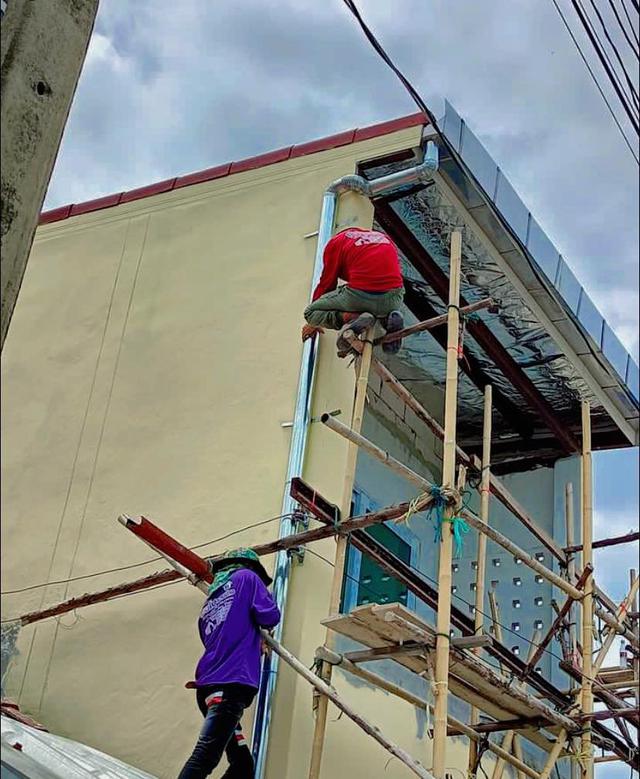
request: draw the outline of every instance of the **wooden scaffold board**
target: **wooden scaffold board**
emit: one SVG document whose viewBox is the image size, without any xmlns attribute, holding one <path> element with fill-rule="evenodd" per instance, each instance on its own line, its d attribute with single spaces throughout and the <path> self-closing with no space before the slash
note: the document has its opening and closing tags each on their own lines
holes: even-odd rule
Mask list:
<svg viewBox="0 0 640 779">
<path fill-rule="evenodd" d="M 371 604 L 358 607 L 347 614 L 335 615 L 323 620 L 323 624 L 332 630 L 372 649 L 390 648 L 389 658 L 419 675 L 427 676 L 435 661 L 435 629 L 401 603 L 387 604 Z M 543 713 L 537 700 L 531 696 L 515 694 L 508 686 L 509 679 L 481 659 L 463 649 L 453 646 L 450 654 L 449 687 L 451 694 L 478 708 L 496 721 L 512 722 L 517 719 L 539 721 Z M 523 728 L 522 735 L 546 751 L 550 751 L 554 742 L 545 736 L 543 731 L 538 728 Z M 410 653 L 399 652 L 392 654 L 393 650 L 407 644 L 414 644 L 418 633 L 428 636 L 429 640 L 420 652 L 414 650 Z M 574 723 L 559 713 L 553 712 L 554 718 L 548 717 L 543 729 L 552 734 L 557 733 L 563 720 Z"/>
</svg>

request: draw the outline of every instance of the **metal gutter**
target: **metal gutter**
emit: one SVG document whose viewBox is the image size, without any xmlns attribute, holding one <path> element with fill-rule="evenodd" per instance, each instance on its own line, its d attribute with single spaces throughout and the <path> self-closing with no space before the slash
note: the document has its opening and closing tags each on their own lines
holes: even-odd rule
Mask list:
<svg viewBox="0 0 640 779">
<path fill-rule="evenodd" d="M 423 162 L 417 166 L 371 180 L 355 175 L 348 175 L 331 183 L 323 195 L 310 297 L 322 273 L 324 248 L 332 236 L 339 196 L 346 192 L 355 192 L 371 199 L 387 194 L 402 187 L 430 181 L 438 167 L 438 150 L 434 142 L 428 141 Z M 318 348 L 318 338 L 304 343 L 302 354 L 286 478 L 279 538 L 294 534 L 295 530 L 292 516 L 297 504 L 288 494 L 292 478 L 302 476 L 311 414 L 311 408 Z M 255 774 L 256 779 L 264 779 L 274 694 L 277 680 L 279 662 L 277 656 L 273 656 L 264 663 L 254 722 L 253 751 L 256 765 Z M 281 641 L 282 637 L 291 563 L 291 557 L 287 551 L 280 551 L 276 558 L 274 576 L 273 594 L 283 616 L 275 632 L 276 641 Z"/>
</svg>

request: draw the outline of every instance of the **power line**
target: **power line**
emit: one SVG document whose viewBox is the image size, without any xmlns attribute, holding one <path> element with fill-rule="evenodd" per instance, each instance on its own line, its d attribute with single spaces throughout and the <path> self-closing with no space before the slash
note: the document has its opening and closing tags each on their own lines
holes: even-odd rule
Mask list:
<svg viewBox="0 0 640 779">
<path fill-rule="evenodd" d="M 608 78 L 630 122 L 636 133 L 640 134 L 640 126 L 634 114 L 626 100 L 626 96 L 619 85 L 615 75 L 608 63 L 600 47 L 587 17 L 581 5 L 578 0 L 570 0 L 571 3 L 577 15 Z"/>
<path fill-rule="evenodd" d="M 596 0 L 590 0 L 590 3 L 597 17 L 604 34 L 621 68 L 635 104 L 638 105 L 638 94 L 635 86 L 628 73 L 627 68 L 620 54 L 616 45 L 612 39 L 607 29 L 607 27 L 595 1 Z M 604 49 L 600 41 L 600 46 Z"/>
<path fill-rule="evenodd" d="M 146 565 L 164 559 L 163 557 L 159 556 L 144 561 L 120 567 L 98 571 L 92 573 L 55 581 L 46 582 L 12 590 L 5 590 L 0 594 L 5 595 L 16 594 L 51 586 L 59 585 L 92 578 L 128 570 Z M 235 530 L 220 537 L 189 547 L 190 550 L 199 549 L 224 540 L 251 529 L 291 516 L 291 514 L 285 514 L 276 516 L 247 525 Z"/>
<path fill-rule="evenodd" d="M 417 91 L 391 59 L 363 19 L 353 0 L 342 0 L 346 6 L 358 22 L 365 35 L 377 53 L 396 75 L 417 105 L 428 117 L 433 127 L 437 130 L 437 121 L 434 115 L 428 108 Z M 625 143 L 637 164 L 640 164 L 640 160 L 626 135 L 622 126 L 577 41 L 556 0 L 552 1 L 576 47 L 580 56 L 584 63 L 619 131 Z M 633 0 L 636 5 L 638 0 Z"/>
<path fill-rule="evenodd" d="M 637 36 L 633 25 L 623 2 L 622 5 L 630 25 L 632 34 L 635 42 L 630 38 L 626 28 L 621 19 L 619 13 L 613 0 L 607 0 L 610 6 L 621 30 L 626 40 L 636 57 L 640 57 L 640 51 L 637 46 L 640 46 L 640 41 Z"/>
<path fill-rule="evenodd" d="M 640 160 L 628 138 L 607 97 L 599 83 L 571 28 L 566 19 L 561 8 L 556 0 L 551 0 L 554 6 L 573 42 L 577 50 L 579 55 L 588 71 L 591 78 L 601 96 L 625 143 L 632 155 L 636 163 L 640 165 Z"/>
</svg>

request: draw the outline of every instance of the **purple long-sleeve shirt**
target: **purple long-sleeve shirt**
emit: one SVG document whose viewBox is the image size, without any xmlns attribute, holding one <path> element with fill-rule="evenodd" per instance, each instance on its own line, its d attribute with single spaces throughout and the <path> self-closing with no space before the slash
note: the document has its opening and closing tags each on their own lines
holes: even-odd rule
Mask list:
<svg viewBox="0 0 640 779">
<path fill-rule="evenodd" d="M 280 622 L 280 612 L 274 600 L 259 576 L 251 570 L 243 568 L 234 572 L 226 583 L 217 589 L 206 601 L 199 618 L 199 634 L 205 649 L 196 669 L 195 682 L 197 687 L 216 684 L 239 683 L 257 688 L 259 684 L 261 645 L 260 627 L 270 629 Z"/>
</svg>

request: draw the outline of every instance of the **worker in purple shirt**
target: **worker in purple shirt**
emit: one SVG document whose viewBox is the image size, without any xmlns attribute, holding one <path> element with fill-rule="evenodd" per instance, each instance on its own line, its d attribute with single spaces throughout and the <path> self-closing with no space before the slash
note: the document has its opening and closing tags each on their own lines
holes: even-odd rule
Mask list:
<svg viewBox="0 0 640 779">
<path fill-rule="evenodd" d="M 272 581 L 252 549 L 238 549 L 226 553 L 223 558 L 212 564 L 213 581 L 209 589 L 208 597 L 200 614 L 198 626 L 204 652 L 196 668 L 195 681 L 186 685 L 196 688 L 197 703 L 205 719 L 196 746 L 177 779 L 205 779 L 219 763 L 225 751 L 230 765 L 222 779 L 252 779 L 254 772 L 253 758 L 243 735 L 240 721 L 245 709 L 251 705 L 259 685 L 262 640 L 259 628 L 272 629 L 280 621 L 280 611 L 267 588 Z"/>
</svg>

